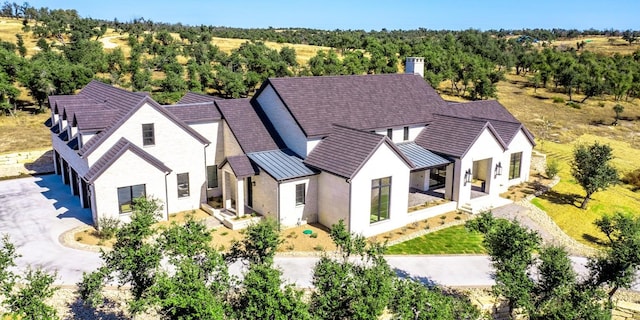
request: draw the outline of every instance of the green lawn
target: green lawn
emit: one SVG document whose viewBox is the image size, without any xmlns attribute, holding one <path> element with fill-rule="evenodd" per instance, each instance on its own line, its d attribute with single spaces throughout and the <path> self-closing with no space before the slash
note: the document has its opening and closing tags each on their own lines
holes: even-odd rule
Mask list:
<svg viewBox="0 0 640 320">
<path fill-rule="evenodd" d="M 486 252 L 482 244 L 483 237 L 480 233 L 467 231 L 463 225 L 446 228 L 439 231 L 427 234 L 421 237 L 417 238 L 389 247 L 387 253 L 390 254 L 482 254 Z"/>
<path fill-rule="evenodd" d="M 604 191 L 596 192 L 589 203 L 586 211 L 579 208 L 585 194 L 583 189 L 575 182 L 570 172 L 570 163 L 573 157 L 574 144 L 559 144 L 551 142 L 545 142 L 542 152 L 547 154 L 548 160 L 555 159 L 560 163 L 560 183 L 549 192 L 535 199 L 532 203 L 545 211 L 555 221 L 558 226 L 570 236 L 584 244 L 597 247 L 605 237 L 593 224 L 595 220 L 605 214 L 613 214 L 617 212 L 621 212 L 640 215 L 640 193 L 634 192 L 627 186 L 621 184 L 613 186 Z M 618 169 L 621 176 L 625 173 L 639 167 L 640 150 L 632 148 L 627 143 L 606 138 L 588 135 L 584 135 L 578 140 L 584 143 L 591 144 L 595 141 L 611 145 L 615 157 L 612 161 L 613 165 Z"/>
</svg>

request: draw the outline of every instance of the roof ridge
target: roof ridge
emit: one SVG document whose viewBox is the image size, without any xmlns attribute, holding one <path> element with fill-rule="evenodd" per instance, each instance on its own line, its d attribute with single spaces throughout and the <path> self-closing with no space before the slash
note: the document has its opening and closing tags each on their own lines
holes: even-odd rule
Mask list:
<svg viewBox="0 0 640 320">
<path fill-rule="evenodd" d="M 364 74 L 342 75 L 334 75 L 312 76 L 306 76 L 294 77 L 297 79 L 303 79 L 324 78 L 336 78 L 353 77 L 351 78 L 360 77 L 379 77 L 402 76 L 415 76 L 418 74 L 400 73 L 382 73 L 380 74 Z M 269 77 L 268 80 L 279 79 L 288 79 L 292 77 Z"/>
<path fill-rule="evenodd" d="M 179 103 L 168 105 L 161 105 L 164 107 L 176 107 L 189 106 L 208 105 L 210 104 L 213 105 L 216 103 L 213 101 L 209 101 L 211 102 L 203 102 L 185 103 Z"/>
</svg>

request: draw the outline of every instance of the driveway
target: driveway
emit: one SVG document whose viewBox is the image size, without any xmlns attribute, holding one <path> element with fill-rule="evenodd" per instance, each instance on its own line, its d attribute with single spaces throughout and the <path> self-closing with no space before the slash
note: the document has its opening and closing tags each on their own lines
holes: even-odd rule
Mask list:
<svg viewBox="0 0 640 320">
<path fill-rule="evenodd" d="M 69 187 L 63 184 L 59 176 L 53 175 L 40 176 L 10 180 L 0 181 L 0 234 L 9 234 L 11 242 L 16 244 L 17 252 L 23 256 L 16 260 L 19 270 L 24 270 L 27 266 L 40 267 L 52 272 L 57 271 L 57 284 L 74 284 L 81 280 L 82 272 L 96 270 L 102 263 L 97 253 L 78 250 L 65 247 L 60 244 L 58 237 L 66 231 L 91 222 L 91 210 L 81 208 L 78 197 L 72 196 Z"/>
</svg>

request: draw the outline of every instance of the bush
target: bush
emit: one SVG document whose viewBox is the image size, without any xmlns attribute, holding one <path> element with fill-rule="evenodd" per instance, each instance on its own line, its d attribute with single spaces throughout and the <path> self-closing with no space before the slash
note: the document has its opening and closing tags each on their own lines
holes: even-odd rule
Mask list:
<svg viewBox="0 0 640 320">
<path fill-rule="evenodd" d="M 563 103 L 566 101 L 561 97 L 552 97 L 553 104 L 554 103 Z"/>
<path fill-rule="evenodd" d="M 640 169 L 635 169 L 637 170 L 631 171 L 626 173 L 622 179 L 622 183 L 623 182 L 630 185 L 634 187 L 634 190 L 640 190 Z"/>
<path fill-rule="evenodd" d="M 120 224 L 119 219 L 115 218 L 108 218 L 104 217 L 99 219 L 98 230 L 97 234 L 99 238 L 104 239 L 110 239 L 114 237 L 119 228 Z"/>
<path fill-rule="evenodd" d="M 566 105 L 572 108 L 577 109 L 581 109 L 581 106 L 577 103 L 573 101 L 570 101 L 566 103 Z"/>
<path fill-rule="evenodd" d="M 559 164 L 557 160 L 554 159 L 552 160 L 546 164 L 545 173 L 547 177 L 547 178 L 552 179 L 558 174 L 559 170 Z"/>
</svg>

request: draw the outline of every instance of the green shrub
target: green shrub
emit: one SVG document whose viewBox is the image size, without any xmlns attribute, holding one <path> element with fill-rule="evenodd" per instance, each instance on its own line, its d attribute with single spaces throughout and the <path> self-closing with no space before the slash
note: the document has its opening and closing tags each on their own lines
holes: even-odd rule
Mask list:
<svg viewBox="0 0 640 320">
<path fill-rule="evenodd" d="M 97 235 L 100 239 L 109 239 L 113 238 L 116 234 L 120 226 L 120 220 L 116 218 L 110 218 L 104 217 L 99 219 Z"/>
<path fill-rule="evenodd" d="M 316 245 L 313 249 L 316 251 L 323 251 L 324 249 L 325 248 L 321 245 Z"/>
<path fill-rule="evenodd" d="M 566 101 L 561 97 L 552 97 L 553 104 L 554 103 L 563 103 Z"/>
<path fill-rule="evenodd" d="M 602 108 L 606 107 L 605 106 L 605 103 L 601 101 L 599 103 L 598 101 L 598 106 Z"/>
<path fill-rule="evenodd" d="M 315 233 L 315 232 L 311 234 L 310 237 L 313 238 L 317 238 L 318 237 L 318 233 Z"/>
<path fill-rule="evenodd" d="M 640 169 L 637 169 L 633 171 L 627 172 L 621 180 L 625 183 L 630 185 L 634 187 L 635 190 L 640 190 Z"/>
<path fill-rule="evenodd" d="M 545 171 L 547 178 L 552 179 L 558 174 L 559 170 L 559 164 L 557 160 L 554 159 L 552 160 L 546 164 Z"/>
<path fill-rule="evenodd" d="M 577 103 L 573 101 L 570 101 L 566 103 L 566 105 L 572 108 L 577 109 L 581 109 L 581 108 L 580 104 Z"/>
</svg>

